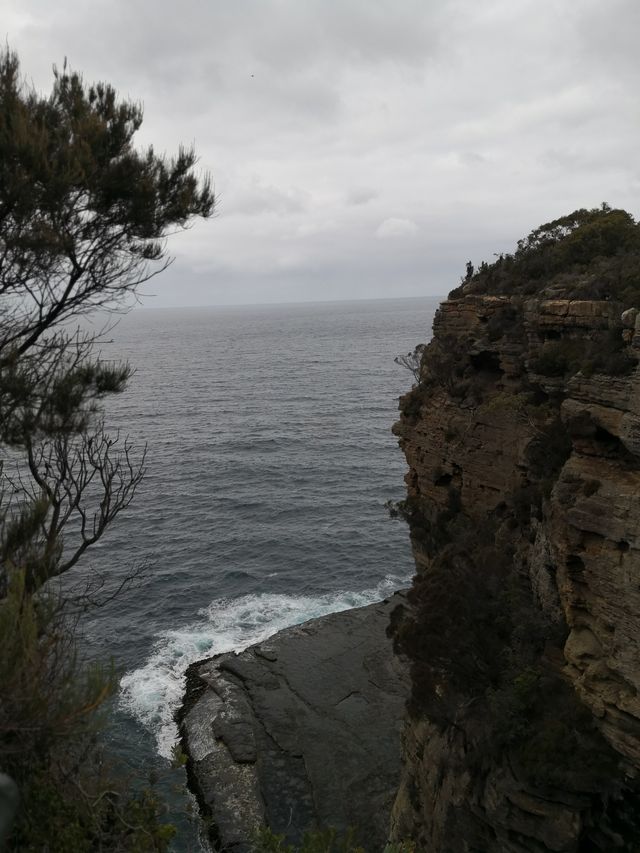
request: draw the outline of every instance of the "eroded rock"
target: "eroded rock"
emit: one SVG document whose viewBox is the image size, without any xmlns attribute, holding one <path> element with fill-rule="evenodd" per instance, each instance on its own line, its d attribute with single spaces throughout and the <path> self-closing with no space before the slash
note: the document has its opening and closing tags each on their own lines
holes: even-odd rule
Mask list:
<svg viewBox="0 0 640 853">
<path fill-rule="evenodd" d="M 400 729 L 409 688 L 406 665 L 393 654 L 386 632 L 391 612 L 405 598 L 400 592 L 386 602 L 330 615 L 283 631 L 266 641 L 239 654 L 224 654 L 191 666 L 188 673 L 188 688 L 180 723 L 184 747 L 189 757 L 189 776 L 203 811 L 214 823 L 213 839 L 220 849 L 245 853 L 257 828 L 266 824 L 293 844 L 300 841 L 305 830 L 315 827 L 354 828 L 366 850 L 377 853 L 387 841 L 390 812 L 400 778 Z"/>
<path fill-rule="evenodd" d="M 448 709 L 445 722 L 424 712 L 408 719 L 403 738 L 404 772 L 393 814 L 393 838 L 412 838 L 422 853 L 528 853 L 532 851 L 633 850 L 638 828 L 637 778 L 640 762 L 640 373 L 634 366 L 636 339 L 620 328 L 621 307 L 612 301 L 467 295 L 445 301 L 436 315 L 433 340 L 424 356 L 420 385 L 400 400 L 401 418 L 394 428 L 410 468 L 406 476 L 411 537 L 419 576 L 424 578 L 451 548 L 465 549 L 473 561 L 475 544 L 486 530 L 494 554 L 507 555 L 513 575 L 527 579 L 533 600 L 550 624 L 564 623 L 566 643 L 547 650 L 540 669 L 572 687 L 572 695 L 614 751 L 616 767 L 607 779 L 611 797 L 573 778 L 573 790 L 529 776 L 513 759 L 514 749 L 487 748 L 492 711 L 486 707 L 487 695 Z M 580 369 L 581 353 L 590 357 L 606 346 L 628 360 L 615 376 L 600 369 Z M 624 329 L 637 328 L 637 310 L 623 314 Z M 445 670 L 435 690 L 447 691 Z"/>
</svg>

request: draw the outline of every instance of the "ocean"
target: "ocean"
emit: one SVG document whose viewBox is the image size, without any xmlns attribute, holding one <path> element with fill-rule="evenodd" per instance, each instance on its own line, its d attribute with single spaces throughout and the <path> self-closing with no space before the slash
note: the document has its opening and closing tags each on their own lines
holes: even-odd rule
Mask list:
<svg viewBox="0 0 640 853">
<path fill-rule="evenodd" d="M 159 773 L 179 832 L 173 848 L 181 853 L 200 849 L 197 823 L 188 817 L 189 799 L 184 789 L 184 774 L 167 771 L 176 733 L 173 715 L 183 694 L 183 675 L 189 663 L 222 651 L 240 650 L 285 627 L 317 616 L 377 601 L 409 582 L 413 569 L 406 526 L 389 518 L 384 502 L 402 498 L 405 463 L 391 432 L 399 395 L 411 387 L 412 375 L 393 361 L 428 339 L 438 299 L 389 300 L 189 309 L 136 309 L 122 317 L 101 348 L 103 358 L 129 361 L 135 371 L 126 391 L 107 400 L 106 421 L 110 429 L 130 438 L 139 451 L 147 445 L 147 473 L 132 503 L 73 574 L 77 583 L 97 572 L 108 578 L 107 592 L 137 566 L 145 566 L 143 576 L 108 604 L 90 611 L 82 622 L 84 651 L 93 658 L 114 659 L 121 673 L 119 693 L 112 705 L 106 739 L 132 770 Z"/>
</svg>

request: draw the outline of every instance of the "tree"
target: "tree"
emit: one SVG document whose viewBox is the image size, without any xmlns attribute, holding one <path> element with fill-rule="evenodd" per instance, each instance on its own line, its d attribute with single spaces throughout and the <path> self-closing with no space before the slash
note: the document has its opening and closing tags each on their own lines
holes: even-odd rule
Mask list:
<svg viewBox="0 0 640 853">
<path fill-rule="evenodd" d="M 167 268 L 166 238 L 198 217 L 210 217 L 215 206 L 209 177 L 197 177 L 195 151 L 182 148 L 173 159 L 134 147 L 134 137 L 142 122 L 141 106 L 121 99 L 108 84 L 85 85 L 79 73 L 55 69 L 51 94 L 41 95 L 23 81 L 17 56 L 7 48 L 0 56 L 0 639 L 0 769 L 10 773 L 40 809 L 18 828 L 20 850 L 38 844 L 29 826 L 49 839 L 59 833 L 61 849 L 164 849 L 164 833 L 137 827 L 116 808 L 113 792 L 86 791 L 69 762 L 78 760 L 78 743 L 87 744 L 88 720 L 115 685 L 113 675 L 78 668 L 66 603 L 53 595 L 47 582 L 73 568 L 132 499 L 144 472 L 144 451 L 137 455 L 129 441 L 105 432 L 99 403 L 107 394 L 122 392 L 130 375 L 129 365 L 105 362 L 95 353 L 99 335 L 77 329 L 78 320 L 96 309 L 112 311 L 126 307 L 140 285 Z M 69 817 L 69 799 L 60 793 L 73 782 L 91 807 L 86 815 Z M 154 818 L 154 804 L 134 800 L 134 814 Z M 60 821 L 55 831 L 44 826 L 54 812 Z M 63 835 L 61 825 L 77 835 Z M 55 746 L 66 738 L 64 750 Z"/>
<path fill-rule="evenodd" d="M 18 58 L 8 50 L 0 59 L 0 442 L 22 452 L 24 465 L 9 479 L 6 462 L 0 499 L 2 577 L 0 587 L 6 588 L 10 571 L 24 570 L 28 592 L 72 567 L 130 501 L 144 470 L 143 460 L 134 460 L 130 445 L 104 433 L 95 403 L 106 394 L 123 390 L 130 368 L 103 362 L 93 356 L 94 336 L 70 329 L 69 322 L 97 308 L 114 309 L 168 265 L 165 238 L 172 231 L 186 227 L 193 216 L 210 216 L 215 202 L 208 177 L 200 182 L 194 173 L 195 153 L 182 148 L 173 160 L 158 156 L 152 149 L 137 151 L 132 140 L 142 121 L 141 106 L 118 99 L 110 85 L 86 86 L 77 73 L 55 71 L 52 93 L 46 98 L 28 88 L 20 78 Z"/>
<path fill-rule="evenodd" d="M 412 374 L 417 384 L 419 384 L 421 379 L 422 362 L 424 354 L 426 348 L 426 344 L 417 344 L 413 351 L 406 354 L 395 357 L 393 362 L 409 370 Z"/>
</svg>

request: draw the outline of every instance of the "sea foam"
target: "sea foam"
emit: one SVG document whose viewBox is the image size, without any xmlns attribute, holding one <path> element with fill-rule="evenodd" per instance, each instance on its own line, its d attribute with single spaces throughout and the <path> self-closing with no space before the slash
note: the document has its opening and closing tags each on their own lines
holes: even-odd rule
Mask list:
<svg viewBox="0 0 640 853">
<path fill-rule="evenodd" d="M 142 666 L 125 674 L 120 683 L 120 707 L 133 716 L 154 734 L 160 756 L 169 758 L 178 735 L 174 717 L 184 692 L 184 675 L 187 668 L 194 661 L 229 651 L 240 651 L 253 644 L 261 642 L 284 628 L 332 613 L 366 605 L 379 601 L 406 584 L 410 579 L 389 575 L 376 586 L 359 592 L 335 592 L 314 597 L 264 593 L 246 595 L 233 599 L 217 599 L 199 612 L 197 620 L 180 628 L 165 631 L 157 636 L 150 655 Z"/>
</svg>

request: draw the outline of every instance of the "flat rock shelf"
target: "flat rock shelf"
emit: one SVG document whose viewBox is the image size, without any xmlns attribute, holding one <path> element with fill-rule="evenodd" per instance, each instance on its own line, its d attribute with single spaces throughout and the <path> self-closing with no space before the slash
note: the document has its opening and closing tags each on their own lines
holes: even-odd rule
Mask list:
<svg viewBox="0 0 640 853">
<path fill-rule="evenodd" d="M 188 669 L 185 699 L 178 716 L 190 784 L 208 826 L 214 848 L 235 853 L 250 853 L 257 829 L 266 825 L 292 843 L 299 843 L 305 831 L 317 827 L 354 828 L 356 840 L 370 853 L 380 853 L 387 839 L 390 812 L 400 778 L 400 734 L 409 687 L 407 664 L 394 655 L 386 631 L 392 610 L 406 599 L 402 591 L 383 602 L 322 617 L 287 629 L 241 653 L 226 653 L 194 664 Z"/>
</svg>

